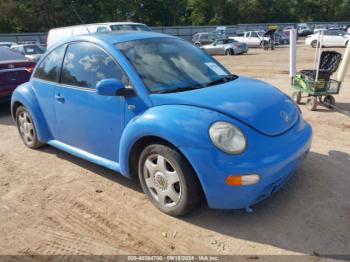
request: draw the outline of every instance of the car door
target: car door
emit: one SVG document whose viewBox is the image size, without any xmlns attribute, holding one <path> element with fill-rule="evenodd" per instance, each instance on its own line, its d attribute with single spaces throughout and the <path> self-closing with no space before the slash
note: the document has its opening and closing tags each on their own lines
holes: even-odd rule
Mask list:
<svg viewBox="0 0 350 262">
<path fill-rule="evenodd" d="M 212 48 L 212 53 L 215 55 L 219 55 L 223 54 L 223 40 L 218 40 L 214 42 Z"/>
<path fill-rule="evenodd" d="M 321 33 L 320 31 L 320 35 L 321 34 L 320 37 L 320 41 L 322 41 L 322 45 L 325 46 L 333 46 L 335 44 L 333 32 L 329 30 L 324 30 L 323 33 L 323 37 Z"/>
<path fill-rule="evenodd" d="M 260 45 L 260 41 L 261 41 L 259 37 L 257 32 L 251 32 L 250 37 L 250 42 L 252 46 L 258 46 Z"/>
<path fill-rule="evenodd" d="M 334 30 L 333 45 L 333 46 L 340 47 L 344 46 L 345 45 L 345 41 L 344 32 L 338 30 Z"/>
<path fill-rule="evenodd" d="M 246 32 L 245 35 L 245 40 L 248 45 L 251 46 L 253 45 L 253 41 L 251 37 L 251 32 Z"/>
<path fill-rule="evenodd" d="M 59 81 L 60 71 L 63 59 L 66 49 L 66 45 L 62 45 L 49 52 L 43 59 L 37 67 L 34 73 L 32 80 L 35 87 L 36 96 L 42 112 L 52 136 L 52 139 L 58 139 L 58 132 L 56 122 L 54 95 L 55 89 Z"/>
<path fill-rule="evenodd" d="M 208 36 L 208 34 L 202 34 L 200 38 L 201 45 L 206 45 L 210 43 Z"/>
<path fill-rule="evenodd" d="M 62 67 L 60 86 L 56 86 L 55 95 L 56 122 L 59 129 L 59 141 L 65 144 L 111 161 L 118 162 L 118 152 L 120 139 L 124 126 L 124 110 L 125 102 L 124 97 L 116 96 L 102 96 L 97 94 L 95 90 L 97 84 L 101 79 L 115 78 L 120 80 L 126 85 L 128 85 L 128 79 L 124 72 L 118 64 L 109 54 L 99 47 L 93 44 L 85 42 L 77 42 L 69 44 L 67 48 Z"/>
</svg>

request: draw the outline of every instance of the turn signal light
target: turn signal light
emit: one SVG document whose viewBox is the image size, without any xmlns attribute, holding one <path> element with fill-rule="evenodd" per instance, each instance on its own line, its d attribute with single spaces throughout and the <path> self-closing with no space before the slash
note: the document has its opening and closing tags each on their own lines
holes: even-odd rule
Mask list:
<svg viewBox="0 0 350 262">
<path fill-rule="evenodd" d="M 235 176 L 230 176 L 226 177 L 225 182 L 228 185 L 233 186 L 237 186 L 252 185 L 258 183 L 260 179 L 259 175 L 254 174 L 254 175 Z"/>
</svg>

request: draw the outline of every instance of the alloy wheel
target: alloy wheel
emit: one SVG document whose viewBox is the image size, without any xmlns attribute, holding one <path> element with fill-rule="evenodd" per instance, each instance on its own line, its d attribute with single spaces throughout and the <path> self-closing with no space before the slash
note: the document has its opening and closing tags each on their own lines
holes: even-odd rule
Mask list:
<svg viewBox="0 0 350 262">
<path fill-rule="evenodd" d="M 161 205 L 165 207 L 172 207 L 178 204 L 180 200 L 182 191 L 181 188 L 180 178 L 173 164 L 167 159 L 163 156 L 159 154 L 153 154 L 148 156 L 144 163 L 143 172 L 145 183 L 149 191 L 154 199 Z"/>
<path fill-rule="evenodd" d="M 18 125 L 20 132 L 21 135 L 23 139 L 26 144 L 32 144 L 35 138 L 35 133 L 34 126 L 31 119 L 29 115 L 26 111 L 22 111 L 18 116 Z"/>
</svg>

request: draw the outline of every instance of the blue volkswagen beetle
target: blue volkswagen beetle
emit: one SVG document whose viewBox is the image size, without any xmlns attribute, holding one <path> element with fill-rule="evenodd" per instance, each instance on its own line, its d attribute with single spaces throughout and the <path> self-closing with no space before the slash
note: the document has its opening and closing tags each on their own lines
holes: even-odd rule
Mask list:
<svg viewBox="0 0 350 262">
<path fill-rule="evenodd" d="M 296 169 L 309 150 L 311 143 L 312 129 L 303 119 L 297 107 L 287 95 L 264 82 L 232 74 L 214 59 L 198 48 L 183 40 L 172 36 L 146 32 L 118 32 L 68 38 L 52 46 L 37 65 L 30 81 L 18 87 L 13 94 L 11 107 L 22 140 L 29 148 L 37 148 L 46 144 L 118 172 L 127 177 L 138 176 L 143 190 L 156 207 L 168 214 L 176 216 L 186 214 L 204 197 L 211 208 L 230 209 L 247 208 L 269 196 L 283 185 Z"/>
</svg>

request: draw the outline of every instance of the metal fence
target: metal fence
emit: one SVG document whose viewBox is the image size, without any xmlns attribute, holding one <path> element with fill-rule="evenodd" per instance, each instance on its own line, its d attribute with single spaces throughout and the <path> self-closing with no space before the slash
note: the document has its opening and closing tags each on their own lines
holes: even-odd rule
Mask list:
<svg viewBox="0 0 350 262">
<path fill-rule="evenodd" d="M 215 31 L 217 26 L 172 26 L 168 27 L 152 27 L 153 31 L 172 35 L 180 37 L 190 41 L 192 37 L 195 33 L 202 32 L 210 32 Z M 47 37 L 47 33 L 14 33 L 12 34 L 0 34 L 0 42 L 19 42 L 34 41 L 42 43 L 46 43 Z M 265 30 L 271 26 L 278 26 L 279 28 L 283 28 L 287 26 L 292 26 L 295 28 L 297 27 L 297 23 L 268 23 L 264 24 L 249 24 L 227 25 L 227 34 L 232 34 L 238 30 Z M 307 23 L 312 29 L 316 25 L 331 25 L 334 27 L 350 25 L 350 22 L 311 22 L 313 23 Z"/>
<path fill-rule="evenodd" d="M 0 42 L 13 42 L 18 43 L 22 42 L 33 41 L 42 43 L 46 43 L 47 35 L 47 33 L 13 33 L 11 34 L 0 34 Z"/>
</svg>

